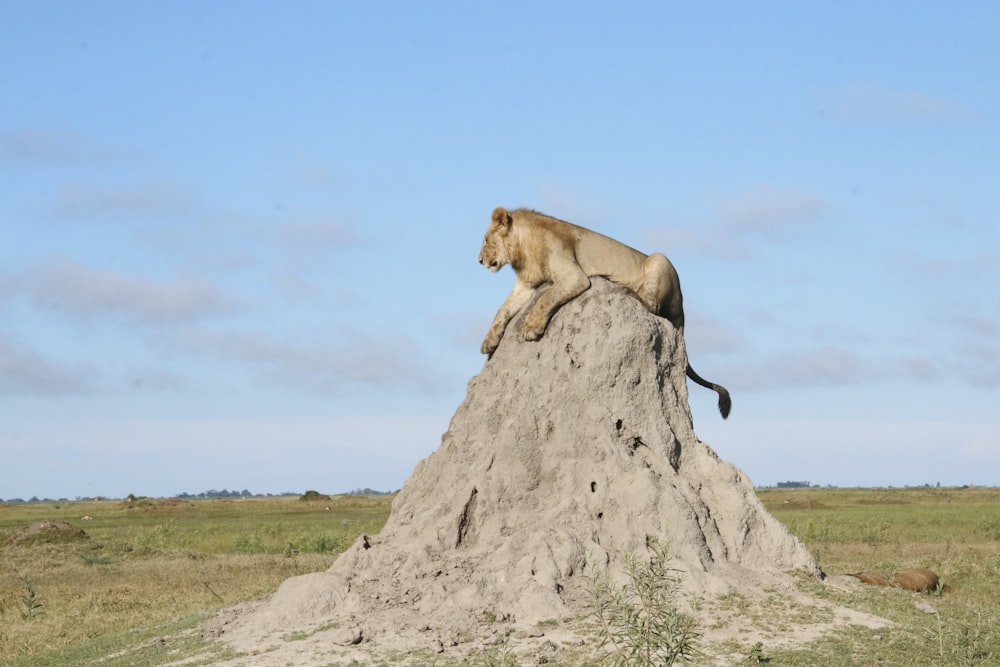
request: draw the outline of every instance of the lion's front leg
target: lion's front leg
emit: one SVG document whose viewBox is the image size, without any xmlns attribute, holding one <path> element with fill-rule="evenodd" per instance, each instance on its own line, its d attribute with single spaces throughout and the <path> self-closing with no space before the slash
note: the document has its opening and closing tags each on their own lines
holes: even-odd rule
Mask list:
<svg viewBox="0 0 1000 667">
<path fill-rule="evenodd" d="M 516 282 L 513 289 L 498 311 L 481 346 L 481 353 L 491 356 L 498 346 L 508 323 L 514 316 L 532 296 L 534 289 L 520 282 Z"/>
<path fill-rule="evenodd" d="M 498 327 L 495 321 L 481 345 L 481 353 L 487 355 L 492 355 L 498 346 L 503 334 L 503 327 L 498 328 Z"/>
<path fill-rule="evenodd" d="M 573 264 L 573 270 L 566 271 L 561 279 L 555 282 L 546 290 L 542 294 L 525 319 L 524 328 L 524 339 L 528 341 L 535 341 L 541 338 L 556 310 L 589 288 L 591 283 L 589 279 L 579 266 Z"/>
</svg>

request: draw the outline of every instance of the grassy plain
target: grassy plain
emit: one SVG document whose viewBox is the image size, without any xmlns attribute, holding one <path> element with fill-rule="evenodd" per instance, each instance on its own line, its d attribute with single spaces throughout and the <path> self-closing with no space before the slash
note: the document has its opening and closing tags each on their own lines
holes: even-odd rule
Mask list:
<svg viewBox="0 0 1000 667">
<path fill-rule="evenodd" d="M 888 630 L 856 630 L 820 641 L 803 650 L 775 651 L 769 665 L 895 665 L 911 667 L 1000 665 L 1000 488 L 967 487 L 957 488 L 916 487 L 899 489 L 764 489 L 757 492 L 767 508 L 809 547 L 825 572 L 836 575 L 874 569 L 889 573 L 900 568 L 923 567 L 934 570 L 952 590 L 932 597 L 903 591 L 873 587 L 842 594 L 816 583 L 806 583 L 818 596 L 892 620 L 896 625 Z"/>
<path fill-rule="evenodd" d="M 88 665 L 151 667 L 191 657 L 190 665 L 207 664 L 224 656 L 223 649 L 186 631 L 218 609 L 270 593 L 288 576 L 325 569 L 361 534 L 378 532 L 389 513 L 389 496 L 338 496 L 329 501 L 304 502 L 294 498 L 215 500 L 156 500 L 81 502 L 0 506 L 0 665 L 16 667 Z M 758 494 L 769 510 L 807 544 L 826 572 L 833 574 L 912 567 L 933 568 L 953 588 L 951 593 L 931 597 L 873 587 L 845 593 L 808 580 L 800 584 L 816 596 L 887 618 L 897 625 L 883 630 L 851 629 L 796 649 L 742 645 L 736 639 L 728 649 L 734 663 L 779 666 L 921 665 L 960 666 L 1000 665 L 1000 488 L 820 489 L 761 489 Z M 88 538 L 61 542 L 43 540 L 4 544 L 22 528 L 42 520 L 61 520 L 87 532 Z M 782 602 L 747 605 L 745 614 L 779 618 Z M 499 649 L 483 655 L 482 664 L 517 664 Z M 581 665 L 577 656 L 549 658 L 551 665 Z"/>
<path fill-rule="evenodd" d="M 155 500 L 78 502 L 0 506 L 0 665 L 82 665 L 131 645 L 141 645 L 150 655 L 141 658 L 133 653 L 123 654 L 119 664 L 131 667 L 160 664 L 170 651 L 156 651 L 158 637 L 192 626 L 213 611 L 271 593 L 286 577 L 325 569 L 361 534 L 378 532 L 388 515 L 390 499 L 386 496 L 338 496 L 328 501 L 304 502 L 295 497 L 210 500 Z M 3 544 L 20 530 L 39 521 L 62 521 L 84 530 L 89 538 L 55 542 L 50 538 L 13 545 Z"/>
</svg>

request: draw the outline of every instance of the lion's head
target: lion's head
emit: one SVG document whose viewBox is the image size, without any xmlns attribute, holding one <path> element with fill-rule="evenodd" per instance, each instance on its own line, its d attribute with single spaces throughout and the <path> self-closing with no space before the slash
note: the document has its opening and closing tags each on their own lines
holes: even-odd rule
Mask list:
<svg viewBox="0 0 1000 667">
<path fill-rule="evenodd" d="M 498 207 L 493 211 L 491 222 L 484 237 L 482 248 L 479 257 L 479 262 L 495 273 L 511 261 L 507 248 L 506 241 L 513 221 L 509 212 L 504 207 Z"/>
</svg>

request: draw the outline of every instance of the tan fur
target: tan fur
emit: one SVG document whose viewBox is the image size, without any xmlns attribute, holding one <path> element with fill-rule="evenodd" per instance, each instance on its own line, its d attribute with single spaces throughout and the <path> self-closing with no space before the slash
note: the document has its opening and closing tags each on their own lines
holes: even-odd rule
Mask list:
<svg viewBox="0 0 1000 667">
<path fill-rule="evenodd" d="M 606 278 L 627 289 L 651 312 L 668 320 L 682 333 L 684 328 L 683 300 L 677 271 L 663 254 L 646 255 L 606 236 L 579 226 L 527 209 L 508 210 L 499 206 L 493 211 L 479 258 L 480 263 L 495 272 L 509 263 L 517 275 L 514 288 L 497 313 L 481 347 L 482 353 L 491 355 L 498 346 L 508 323 L 542 286 L 548 285 L 524 320 L 524 339 L 531 341 L 540 339 L 555 311 L 590 287 L 592 277 Z M 725 419 L 731 407 L 730 395 L 724 387 L 704 380 L 688 365 L 686 371 L 690 379 L 719 393 L 719 409 Z"/>
<path fill-rule="evenodd" d="M 950 590 L 949 586 L 941 584 L 938 576 L 932 570 L 921 568 L 908 568 L 895 571 L 891 576 L 880 572 L 868 571 L 849 575 L 857 578 L 864 583 L 872 585 L 892 587 L 912 591 L 925 593 L 946 592 Z"/>
<path fill-rule="evenodd" d="M 851 575 L 866 584 L 877 586 L 888 586 L 890 579 L 886 574 L 880 572 L 870 571 L 863 572 L 857 573 Z"/>
</svg>

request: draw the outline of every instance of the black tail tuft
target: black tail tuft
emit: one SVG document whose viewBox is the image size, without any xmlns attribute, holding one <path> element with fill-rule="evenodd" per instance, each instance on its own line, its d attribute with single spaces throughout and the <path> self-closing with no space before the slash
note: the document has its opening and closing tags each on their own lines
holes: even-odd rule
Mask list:
<svg viewBox="0 0 1000 667">
<path fill-rule="evenodd" d="M 713 385 L 713 389 L 717 391 L 719 395 L 718 407 L 723 419 L 728 418 L 732 406 L 730 394 L 725 388 L 720 385 Z"/>
<path fill-rule="evenodd" d="M 702 378 L 694 371 L 692 367 L 688 363 L 686 371 L 687 376 L 692 380 L 703 387 L 711 389 L 717 392 L 719 396 L 718 408 L 721 414 L 724 419 L 728 418 L 732 405 L 730 394 L 726 388 L 722 386 L 708 381 Z"/>
</svg>

